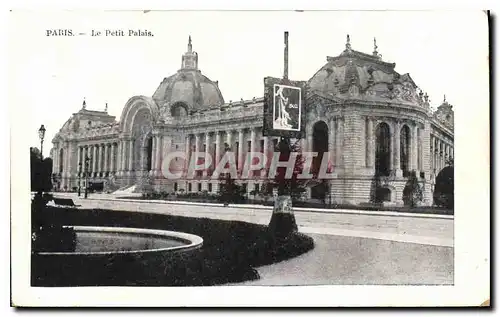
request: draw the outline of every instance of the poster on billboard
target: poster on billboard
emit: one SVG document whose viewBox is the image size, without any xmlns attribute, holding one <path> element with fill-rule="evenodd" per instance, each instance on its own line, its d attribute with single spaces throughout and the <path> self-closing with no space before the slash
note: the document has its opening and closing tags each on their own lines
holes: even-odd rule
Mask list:
<svg viewBox="0 0 500 317">
<path fill-rule="evenodd" d="M 299 81 L 291 81 L 278 78 L 266 77 L 264 80 L 265 87 L 264 100 L 264 127 L 263 132 L 265 136 L 279 136 L 299 139 L 304 137 L 305 93 L 305 82 Z"/>
</svg>

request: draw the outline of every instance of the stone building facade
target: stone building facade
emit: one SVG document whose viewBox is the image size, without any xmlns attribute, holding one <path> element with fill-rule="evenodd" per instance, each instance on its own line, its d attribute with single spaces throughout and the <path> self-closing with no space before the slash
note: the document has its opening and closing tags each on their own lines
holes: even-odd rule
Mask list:
<svg viewBox="0 0 500 317">
<path fill-rule="evenodd" d="M 436 174 L 453 159 L 453 108 L 446 100 L 434 111 L 426 94 L 422 92 L 407 73 L 402 75 L 395 71 L 395 64 L 383 61 L 377 50 L 376 42 L 372 55 L 352 50 L 348 36 L 345 50 L 335 57 L 327 57 L 327 63 L 308 80 L 306 100 L 306 138 L 300 140 L 301 150 L 328 153 L 336 175 L 328 184 L 311 183 L 307 190 L 307 199 L 328 199 L 334 203 L 360 204 L 373 200 L 374 184 L 383 190 L 383 200 L 390 204 L 402 204 L 404 187 L 411 172 L 415 172 L 424 194 L 423 204 L 432 204 L 433 184 Z M 235 152 L 238 167 L 242 167 L 246 152 L 271 152 L 278 139 L 262 135 L 264 98 L 225 102 L 217 83 L 204 76 L 198 67 L 198 57 L 189 38 L 188 48 L 182 59 L 182 66 L 175 74 L 164 79 L 152 96 L 134 96 L 125 104 L 119 120 L 105 111 L 88 110 L 84 100 L 82 109 L 71 116 L 52 140 L 53 176 L 59 190 L 74 190 L 83 180 L 83 171 L 89 172 L 87 181 L 97 184 L 112 184 L 118 189 L 147 182 L 157 191 L 217 192 L 219 181 L 205 178 L 210 170 L 202 172 L 196 180 L 169 180 L 162 176 L 162 159 L 170 151 L 205 152 L 219 160 L 224 151 L 231 149 Z M 260 189 L 265 180 L 256 178 L 243 180 L 249 192 Z M 85 157 L 89 157 L 87 169 L 85 165 Z"/>
</svg>

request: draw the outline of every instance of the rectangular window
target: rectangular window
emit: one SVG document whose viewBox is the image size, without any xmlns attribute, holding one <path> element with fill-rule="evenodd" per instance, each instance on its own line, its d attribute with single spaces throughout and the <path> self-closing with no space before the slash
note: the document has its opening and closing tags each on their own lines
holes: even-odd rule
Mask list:
<svg viewBox="0 0 500 317">
<path fill-rule="evenodd" d="M 255 184 L 255 192 L 259 192 L 260 190 L 260 184 Z"/>
<path fill-rule="evenodd" d="M 190 183 L 188 183 L 188 192 L 191 192 L 192 190 L 192 184 Z"/>
<path fill-rule="evenodd" d="M 198 188 L 198 192 L 201 192 L 202 190 L 202 184 L 200 183 L 196 184 L 199 186 L 197 186 Z"/>
<path fill-rule="evenodd" d="M 212 183 L 208 183 L 208 191 L 211 192 L 212 192 Z"/>
<path fill-rule="evenodd" d="M 178 189 L 178 184 L 176 181 L 174 184 L 174 191 L 176 192 Z"/>
</svg>

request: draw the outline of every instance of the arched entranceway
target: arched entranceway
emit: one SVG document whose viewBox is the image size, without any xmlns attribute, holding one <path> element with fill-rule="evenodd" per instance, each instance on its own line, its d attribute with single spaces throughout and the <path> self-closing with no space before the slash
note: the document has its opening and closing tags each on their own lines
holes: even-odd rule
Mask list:
<svg viewBox="0 0 500 317">
<path fill-rule="evenodd" d="M 322 160 L 325 155 L 328 155 L 328 145 L 329 141 L 328 137 L 328 125 L 323 121 L 317 121 L 313 126 L 313 143 L 312 150 L 318 154 L 313 160 L 311 171 L 312 175 L 317 175 L 319 172 Z M 321 182 L 315 186 L 311 190 L 311 198 L 316 199 L 325 200 L 328 190 L 327 182 Z"/>
<path fill-rule="evenodd" d="M 383 122 L 377 126 L 376 131 L 376 142 L 375 165 L 375 169 L 376 175 L 381 176 L 389 176 L 391 168 L 390 166 L 391 162 L 391 141 L 390 128 L 388 124 Z"/>
<path fill-rule="evenodd" d="M 312 170 L 312 174 L 317 174 L 320 168 L 321 162 L 325 153 L 328 153 L 328 125 L 323 121 L 317 121 L 313 126 L 313 144 L 312 148 L 313 152 L 317 152 L 319 154 L 313 159 Z"/>
<path fill-rule="evenodd" d="M 153 169 L 152 160 L 153 162 L 153 145 L 152 132 L 153 126 L 150 108 L 141 108 L 136 113 L 132 122 L 131 133 L 133 141 L 133 146 L 132 157 L 128 159 L 132 159 L 132 171 L 149 171 Z"/>
</svg>

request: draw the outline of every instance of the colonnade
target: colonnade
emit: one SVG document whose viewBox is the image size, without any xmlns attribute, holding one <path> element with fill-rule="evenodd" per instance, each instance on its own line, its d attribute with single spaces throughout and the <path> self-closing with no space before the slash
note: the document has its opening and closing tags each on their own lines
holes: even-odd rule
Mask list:
<svg viewBox="0 0 500 317">
<path fill-rule="evenodd" d="M 117 155 L 117 143 L 102 143 L 78 146 L 77 153 L 77 173 L 81 173 L 85 171 L 91 173 L 90 176 L 95 177 L 105 176 L 110 173 L 117 171 L 117 163 L 120 159 Z M 88 158 L 88 166 L 85 168 L 85 159 Z"/>
<path fill-rule="evenodd" d="M 436 176 L 443 168 L 447 166 L 448 161 L 454 157 L 454 148 L 452 143 L 436 135 L 431 135 L 430 151 L 431 153 L 431 168 Z"/>
<path fill-rule="evenodd" d="M 418 172 L 423 170 L 423 153 L 421 144 L 423 140 L 423 128 L 417 123 L 413 122 L 407 123 L 400 120 L 385 121 L 372 117 L 366 117 L 366 167 L 373 168 L 375 167 L 375 154 L 377 150 L 377 136 L 376 134 L 378 125 L 384 122 L 388 124 L 391 130 L 390 151 L 391 155 L 390 160 L 390 170 L 395 171 L 397 176 L 402 176 L 402 170 L 403 162 L 401 162 L 401 154 L 403 149 L 401 147 L 401 141 L 402 130 L 405 125 L 409 128 L 409 143 L 406 145 L 408 154 L 407 169 L 410 171 L 416 171 Z"/>
<path fill-rule="evenodd" d="M 213 159 L 211 167 L 217 166 L 226 151 L 234 151 L 238 171 L 242 170 L 245 163 L 245 159 L 249 159 L 246 153 L 255 152 L 268 153 L 272 148 L 270 150 L 271 141 L 272 137 L 262 137 L 261 128 L 245 128 L 231 129 L 224 131 L 213 131 L 189 133 L 185 136 L 185 156 L 190 158 L 193 153 L 205 153 L 206 156 L 210 155 Z M 210 172 L 208 162 L 202 175 L 206 176 Z"/>
</svg>

